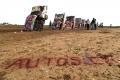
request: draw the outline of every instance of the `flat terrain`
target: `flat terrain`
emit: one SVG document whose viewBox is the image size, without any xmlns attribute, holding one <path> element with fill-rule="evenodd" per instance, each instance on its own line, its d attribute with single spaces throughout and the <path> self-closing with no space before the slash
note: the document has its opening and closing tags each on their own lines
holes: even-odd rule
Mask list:
<svg viewBox="0 0 120 80">
<path fill-rule="evenodd" d="M 22 27 L 18 26 L 0 26 L 0 80 L 120 80 L 120 28 L 106 28 L 95 30 L 60 30 L 62 31 L 56 30 L 45 30 L 41 32 L 34 32 L 36 31 L 28 32 L 21 32 Z M 44 58 L 43 59 L 39 61 L 39 65 L 32 67 L 33 68 L 27 67 L 21 67 L 20 69 L 20 65 L 24 66 L 24 62 L 22 65 L 20 62 L 17 62 L 13 65 L 11 65 L 18 57 L 19 59 L 28 58 L 32 60 L 31 65 L 34 65 L 38 59 Z M 88 61 L 85 65 L 84 61 L 86 61 L 84 58 L 92 56 L 93 57 L 99 56 L 99 54 L 106 55 L 112 55 L 112 60 L 107 62 L 105 62 L 106 58 L 94 59 L 94 60 L 91 64 L 87 64 L 89 63 Z M 48 59 L 45 61 L 46 57 L 52 58 L 56 58 L 48 64 L 48 62 L 46 63 Z M 62 64 L 66 60 L 66 58 L 69 64 Z M 80 58 L 81 63 L 79 65 L 78 62 L 78 58 Z M 60 57 L 61 58 L 62 58 L 60 62 L 61 65 L 58 65 Z M 98 64 L 98 63 L 102 63 L 103 64 Z M 72 61 L 71 59 L 72 56 Z M 97 62 L 96 64 L 94 63 Z"/>
</svg>

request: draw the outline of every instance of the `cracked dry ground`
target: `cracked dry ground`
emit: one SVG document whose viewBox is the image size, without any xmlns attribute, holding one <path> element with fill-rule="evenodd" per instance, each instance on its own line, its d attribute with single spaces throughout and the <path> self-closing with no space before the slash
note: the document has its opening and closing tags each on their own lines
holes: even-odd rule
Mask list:
<svg viewBox="0 0 120 80">
<path fill-rule="evenodd" d="M 0 80 L 120 80 L 120 60 L 119 62 L 120 56 L 120 28 L 115 28 L 117 29 L 102 29 L 94 31 L 95 30 L 86 31 L 88 30 L 74 31 L 51 31 L 47 30 L 42 32 L 15 32 L 17 33 L 11 32 L 4 32 L 0 33 Z M 98 65 L 96 64 L 90 65 L 82 64 L 77 66 L 71 65 L 57 66 L 53 64 L 53 65 L 40 64 L 38 67 L 28 69 L 24 68 L 20 69 L 16 66 L 11 67 L 8 69 L 3 68 L 7 65 L 14 59 L 22 57 L 23 58 L 29 58 L 34 59 L 45 56 L 52 57 L 66 57 L 66 55 L 70 57 L 75 56 L 82 58 L 86 56 L 86 52 L 88 56 L 96 56 L 97 53 L 108 54 L 112 54 L 114 58 L 119 63 L 115 63 L 110 66 L 107 64 Z"/>
</svg>

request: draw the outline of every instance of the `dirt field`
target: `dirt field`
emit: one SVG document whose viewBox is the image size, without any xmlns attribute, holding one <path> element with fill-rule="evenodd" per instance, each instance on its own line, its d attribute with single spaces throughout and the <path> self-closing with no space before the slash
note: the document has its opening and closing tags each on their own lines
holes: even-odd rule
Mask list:
<svg viewBox="0 0 120 80">
<path fill-rule="evenodd" d="M 34 32 L 36 31 L 30 32 L 21 32 L 21 27 L 19 26 L 0 26 L 0 80 L 120 80 L 120 28 L 106 28 L 95 30 L 88 30 L 90 31 L 84 30 L 68 30 L 62 31 L 56 30 L 46 30 L 42 32 Z M 26 64 L 24 58 L 27 58 L 33 61 L 29 64 L 35 65 L 33 64 L 38 60 L 42 58 L 44 58 L 38 62 L 39 65 L 30 68 L 27 63 L 27 67 L 22 67 Z M 92 62 L 92 63 L 87 62 L 86 65 L 84 62 L 86 57 L 93 57 L 100 56 L 100 54 L 105 57 L 99 58 L 95 58 Z M 23 60 L 24 63 L 19 62 L 19 61 L 15 63 L 13 62 L 17 59 Z M 55 59 L 48 64 L 48 62 L 45 61 L 50 61 L 50 57 Z M 105 56 L 109 56 L 110 54 L 110 59 L 106 59 Z M 66 60 L 69 63 L 65 63 Z M 81 59 L 79 64 L 79 59 Z M 108 61 L 105 60 L 110 60 Z"/>
</svg>

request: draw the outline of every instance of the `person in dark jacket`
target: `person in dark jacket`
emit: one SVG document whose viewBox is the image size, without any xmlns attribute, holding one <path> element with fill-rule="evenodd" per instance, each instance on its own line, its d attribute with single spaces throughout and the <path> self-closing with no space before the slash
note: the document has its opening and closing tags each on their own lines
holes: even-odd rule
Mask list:
<svg viewBox="0 0 120 80">
<path fill-rule="evenodd" d="M 96 30 L 96 26 L 97 28 L 96 23 L 96 19 L 94 17 L 93 20 L 91 22 L 91 28 L 92 30 Z"/>
<path fill-rule="evenodd" d="M 86 22 L 87 31 L 88 29 L 89 31 L 90 26 L 90 22 L 88 18 Z"/>
</svg>

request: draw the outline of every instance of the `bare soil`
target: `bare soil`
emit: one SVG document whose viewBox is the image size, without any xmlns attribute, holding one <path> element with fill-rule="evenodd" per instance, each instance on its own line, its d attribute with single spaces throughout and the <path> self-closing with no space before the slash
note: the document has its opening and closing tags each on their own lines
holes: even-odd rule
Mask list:
<svg viewBox="0 0 120 80">
<path fill-rule="evenodd" d="M 12 26 L 7 25 L 9 26 L 0 26 L 0 80 L 120 80 L 120 28 L 106 28 L 95 30 L 60 30 L 62 31 L 57 30 L 53 30 L 45 29 L 44 31 L 40 32 L 33 31 L 29 32 L 21 32 L 22 28 L 21 26 Z M 72 57 L 78 57 L 83 58 L 86 56 L 97 56 L 98 52 L 104 55 L 113 55 L 113 59 L 117 62 L 113 62 L 112 66 L 107 64 L 106 63 L 101 65 L 98 64 L 88 65 L 83 64 L 75 66 L 73 65 L 66 65 L 62 66 L 50 65 L 49 66 L 42 64 L 37 67 L 28 69 L 24 68 L 20 69 L 16 66 L 10 67 L 9 69 L 5 69 L 5 65 L 6 66 L 11 63 L 14 59 L 21 58 L 29 58 L 34 59 L 45 56 L 50 57 L 67 57 L 65 56 Z"/>
</svg>

